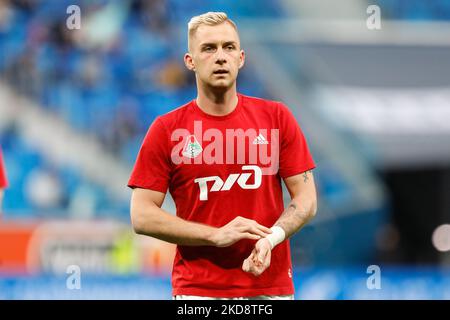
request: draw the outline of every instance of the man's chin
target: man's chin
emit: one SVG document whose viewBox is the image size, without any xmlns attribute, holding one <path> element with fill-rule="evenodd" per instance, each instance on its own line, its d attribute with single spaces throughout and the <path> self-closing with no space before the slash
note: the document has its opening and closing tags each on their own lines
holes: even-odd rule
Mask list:
<svg viewBox="0 0 450 320">
<path fill-rule="evenodd" d="M 209 86 L 211 88 L 217 90 L 227 90 L 232 87 L 233 83 L 229 81 L 222 81 L 218 80 L 220 81 L 215 81 L 210 83 Z"/>
</svg>

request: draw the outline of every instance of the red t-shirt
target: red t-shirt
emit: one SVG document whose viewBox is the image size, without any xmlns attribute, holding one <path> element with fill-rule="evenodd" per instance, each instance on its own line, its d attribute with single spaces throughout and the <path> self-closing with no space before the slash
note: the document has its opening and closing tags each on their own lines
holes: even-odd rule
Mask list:
<svg viewBox="0 0 450 320">
<path fill-rule="evenodd" d="M 128 187 L 150 189 L 166 193 L 168 188 L 176 205 L 176 215 L 184 219 L 220 228 L 239 215 L 271 228 L 284 210 L 281 179 L 307 171 L 315 167 L 305 139 L 300 128 L 290 110 L 281 103 L 238 94 L 238 106 L 226 116 L 215 116 L 204 113 L 197 105 L 195 100 L 167 114 L 157 118 L 149 128 L 137 158 Z M 173 295 L 190 295 L 220 297 L 230 297 L 268 295 L 285 295 L 294 293 L 289 242 L 285 241 L 273 249 L 270 267 L 259 278 L 241 270 L 241 266 L 254 247 L 255 241 L 242 240 L 229 247 L 221 248 L 210 246 L 177 246 L 172 275 Z"/>
<path fill-rule="evenodd" d="M 1 149 L 0 151 L 0 189 L 2 189 L 6 187 L 7 185 L 6 173 L 5 172 L 3 160 L 2 155 Z"/>
</svg>

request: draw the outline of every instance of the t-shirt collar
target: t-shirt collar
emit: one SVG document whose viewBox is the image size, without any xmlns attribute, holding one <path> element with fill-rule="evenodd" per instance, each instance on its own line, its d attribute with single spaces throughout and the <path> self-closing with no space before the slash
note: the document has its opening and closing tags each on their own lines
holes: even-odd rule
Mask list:
<svg viewBox="0 0 450 320">
<path fill-rule="evenodd" d="M 216 115 L 212 115 L 205 112 L 198 106 L 196 99 L 192 100 L 192 105 L 196 113 L 203 117 L 216 120 L 226 120 L 231 118 L 235 116 L 239 113 L 242 108 L 242 102 L 243 98 L 241 94 L 237 93 L 238 101 L 238 102 L 234 110 L 227 114 L 222 116 Z"/>
</svg>

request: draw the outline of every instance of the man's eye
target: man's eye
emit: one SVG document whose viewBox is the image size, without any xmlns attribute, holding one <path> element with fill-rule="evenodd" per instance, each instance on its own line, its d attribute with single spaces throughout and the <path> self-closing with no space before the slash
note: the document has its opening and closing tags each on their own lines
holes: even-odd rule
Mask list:
<svg viewBox="0 0 450 320">
<path fill-rule="evenodd" d="M 229 50 L 234 50 L 235 47 L 232 45 L 230 45 L 226 47 L 228 51 Z"/>
<path fill-rule="evenodd" d="M 214 48 L 212 47 L 206 47 L 205 46 L 204 51 L 209 52 L 210 52 L 214 51 Z"/>
</svg>

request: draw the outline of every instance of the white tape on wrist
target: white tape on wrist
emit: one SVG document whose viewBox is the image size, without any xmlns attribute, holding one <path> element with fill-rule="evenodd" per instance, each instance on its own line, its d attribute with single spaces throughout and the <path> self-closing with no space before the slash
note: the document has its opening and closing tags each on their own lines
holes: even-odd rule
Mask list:
<svg viewBox="0 0 450 320">
<path fill-rule="evenodd" d="M 272 231 L 272 233 L 267 236 L 266 239 L 270 242 L 271 246 L 271 250 L 272 249 L 277 245 L 285 240 L 285 236 L 286 236 L 285 232 L 281 227 L 277 226 L 274 226 L 270 228 Z"/>
</svg>

